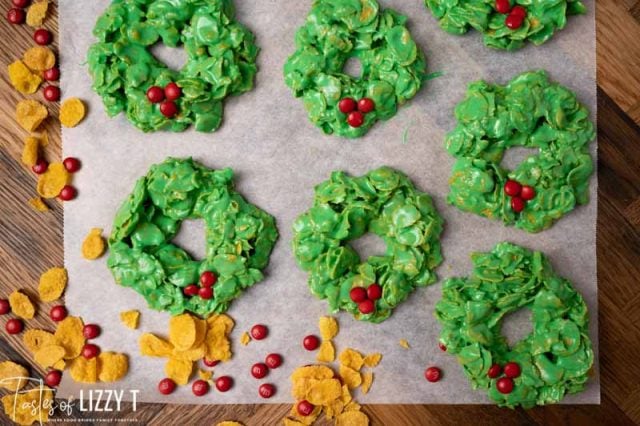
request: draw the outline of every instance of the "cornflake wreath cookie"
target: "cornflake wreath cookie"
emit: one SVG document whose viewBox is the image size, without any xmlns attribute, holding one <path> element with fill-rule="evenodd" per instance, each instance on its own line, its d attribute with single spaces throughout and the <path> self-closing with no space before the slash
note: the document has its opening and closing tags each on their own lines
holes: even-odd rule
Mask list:
<svg viewBox="0 0 640 426">
<path fill-rule="evenodd" d="M 388 167 L 382 167 L 359 177 L 349 177 L 343 172 L 333 172 L 331 178 L 316 187 L 313 208 L 298 217 L 294 224 L 293 250 L 298 264 L 309 273 L 308 284 L 313 294 L 328 301 L 331 313 L 343 310 L 352 313 L 356 319 L 379 323 L 388 318 L 395 307 L 406 299 L 415 288 L 429 285 L 436 281 L 434 270 L 442 261 L 439 238 L 444 224 L 429 195 L 418 191 L 405 175 Z M 386 243 L 385 255 L 369 257 L 365 262 L 361 262 L 359 255 L 348 243 L 372 231 Z"/>
<path fill-rule="evenodd" d="M 578 205 L 587 204 L 589 197 L 589 179 L 594 169 L 588 143 L 595 138 L 594 126 L 589 117 L 589 112 L 569 89 L 550 81 L 544 71 L 522 73 L 505 86 L 478 81 L 470 84 L 465 99 L 455 108 L 456 128 L 446 136 L 446 149 L 456 160 L 450 180 L 449 202 L 464 211 L 471 212 L 488 218 L 501 220 L 506 224 L 534 233 L 547 228 Z M 539 153 L 524 160 L 513 170 L 506 170 L 501 164 L 505 150 L 517 146 L 538 149 Z"/>
<path fill-rule="evenodd" d="M 92 45 L 88 54 L 89 71 L 93 79 L 93 89 L 102 97 L 107 114 L 112 117 L 124 111 L 129 121 L 144 132 L 160 130 L 183 131 L 192 123 L 199 132 L 212 132 L 220 126 L 223 113 L 223 102 L 226 97 L 243 93 L 252 89 L 257 68 L 255 62 L 258 51 L 253 34 L 234 19 L 234 8 L 231 0 L 114 0 L 97 22 L 93 33 L 99 41 Z M 158 41 L 169 47 L 183 47 L 189 58 L 180 71 L 173 71 L 153 56 L 149 49 Z"/>
<path fill-rule="evenodd" d="M 426 5 L 439 22 L 440 27 L 451 34 L 460 35 L 464 34 L 471 28 L 483 33 L 483 41 L 485 45 L 493 48 L 509 50 L 516 50 L 524 46 L 527 40 L 536 45 L 541 45 L 550 39 L 556 31 L 563 29 L 566 25 L 569 16 L 582 14 L 586 13 L 586 8 L 580 0 L 470 0 L 461 1 L 440 0 L 425 0 Z"/>
<path fill-rule="evenodd" d="M 559 402 L 565 395 L 580 392 L 585 388 L 594 359 L 588 325 L 589 318 L 586 305 L 581 295 L 575 291 L 570 282 L 555 273 L 548 259 L 540 252 L 533 252 L 513 244 L 502 241 L 490 253 L 475 253 L 471 256 L 474 267 L 472 276 L 468 278 L 451 278 L 444 283 L 442 298 L 436 305 L 435 315 L 442 326 L 440 341 L 446 348 L 446 352 L 456 356 L 473 388 L 487 390 L 490 398 L 501 406 L 530 408 L 534 406 Z M 522 308 L 528 308 L 532 314 L 532 333 L 510 347 L 501 332 L 502 318 Z"/>
<path fill-rule="evenodd" d="M 424 80 L 428 78 L 425 57 L 414 41 L 405 25 L 407 18 L 390 9 L 381 10 L 376 0 L 315 0 L 305 23 L 296 33 L 296 52 L 288 58 L 284 68 L 285 83 L 290 87 L 296 97 L 302 97 L 310 120 L 328 134 L 336 133 L 345 137 L 353 138 L 362 136 L 379 120 L 387 120 L 395 115 L 398 107 L 413 97 L 421 87 Z M 361 62 L 362 76 L 356 79 L 342 71 L 349 58 L 356 58 Z"/>
<path fill-rule="evenodd" d="M 117 212 L 109 241 L 109 257 L 107 263 L 117 283 L 133 289 L 142 295 L 153 309 L 167 311 L 174 315 L 187 311 L 205 316 L 226 311 L 231 301 L 240 295 L 242 291 L 263 279 L 261 270 L 267 266 L 270 254 L 278 235 L 273 217 L 249 203 L 233 189 L 233 173 L 231 169 L 213 170 L 206 168 L 190 159 L 169 158 L 163 162 L 152 166 L 147 174 L 136 182 L 134 189 Z M 184 219 L 203 219 L 205 224 L 206 256 L 203 260 L 195 260 L 184 250 L 171 242 Z"/>
</svg>

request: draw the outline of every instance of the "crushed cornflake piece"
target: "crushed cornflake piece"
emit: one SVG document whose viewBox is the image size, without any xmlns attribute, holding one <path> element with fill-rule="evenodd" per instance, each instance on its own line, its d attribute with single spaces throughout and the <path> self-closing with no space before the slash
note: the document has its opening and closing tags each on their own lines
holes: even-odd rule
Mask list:
<svg viewBox="0 0 640 426">
<path fill-rule="evenodd" d="M 367 355 L 366 355 L 363 361 L 364 365 L 365 366 L 371 368 L 375 367 L 378 365 L 382 358 L 382 354 L 380 353 L 372 353 Z"/>
<path fill-rule="evenodd" d="M 179 359 L 175 357 L 170 357 L 165 365 L 165 373 L 167 377 L 173 380 L 176 384 L 181 385 L 185 385 L 188 383 L 193 371 L 193 362 L 189 360 L 185 360 Z"/>
<path fill-rule="evenodd" d="M 309 386 L 306 393 L 306 398 L 312 405 L 326 405 L 341 396 L 341 385 L 339 380 L 331 378 L 333 379 L 327 379 L 319 380 Z"/>
<path fill-rule="evenodd" d="M 15 315 L 21 318 L 26 319 L 33 319 L 35 312 L 35 307 L 28 296 L 20 291 L 16 290 L 10 294 L 9 299 L 11 310 Z"/>
<path fill-rule="evenodd" d="M 77 356 L 71 361 L 70 372 L 71 377 L 74 381 L 82 383 L 96 383 L 98 380 L 98 370 L 97 363 L 98 357 L 95 357 L 88 359 L 82 356 Z"/>
<path fill-rule="evenodd" d="M 56 340 L 54 335 L 48 331 L 37 329 L 30 329 L 25 332 L 23 336 L 23 342 L 26 347 L 30 352 L 34 353 L 43 347 L 48 345 L 55 344 Z"/>
<path fill-rule="evenodd" d="M 70 183 L 71 179 L 71 175 L 67 171 L 62 163 L 56 162 L 49 165 L 46 171 L 39 176 L 36 189 L 39 195 L 44 198 L 53 198 L 57 197 L 64 186 Z"/>
<path fill-rule="evenodd" d="M 65 348 L 58 345 L 55 344 L 42 347 L 34 353 L 34 358 L 37 363 L 45 369 L 54 365 L 63 359 L 66 353 Z"/>
<path fill-rule="evenodd" d="M 373 373 L 369 371 L 362 373 L 362 378 L 361 391 L 364 395 L 368 393 L 373 381 Z"/>
<path fill-rule="evenodd" d="M 34 388 L 21 392 L 8 394 L 2 397 L 2 402 L 5 413 L 9 419 L 20 425 L 44 424 L 48 422 L 49 413 L 53 406 L 54 401 L 52 391 L 46 387 Z"/>
<path fill-rule="evenodd" d="M 362 377 L 358 371 L 346 365 L 342 364 L 339 367 L 339 373 L 344 382 L 350 389 L 354 389 L 358 387 L 362 382 Z"/>
<path fill-rule="evenodd" d="M 409 342 L 405 339 L 400 339 L 399 344 L 399 345 L 405 349 L 410 349 L 410 347 Z"/>
<path fill-rule="evenodd" d="M 82 245 L 82 255 L 85 259 L 89 260 L 93 260 L 97 259 L 102 256 L 105 251 L 106 247 L 104 239 L 101 234 L 102 232 L 102 228 L 92 228 L 89 233 L 85 238 Z"/>
<path fill-rule="evenodd" d="M 319 318 L 319 328 L 322 340 L 330 340 L 334 338 L 338 334 L 339 330 L 338 324 L 335 318 L 327 316 L 324 316 Z"/>
<path fill-rule="evenodd" d="M 129 363 L 127 355 L 121 353 L 109 352 L 101 352 L 97 358 L 97 365 L 98 379 L 103 382 L 114 382 L 120 380 L 128 373 Z"/>
<path fill-rule="evenodd" d="M 32 136 L 30 136 L 25 139 L 22 154 L 21 159 L 24 165 L 30 167 L 34 166 L 37 162 L 39 157 L 39 149 L 40 143 L 38 139 Z"/>
<path fill-rule="evenodd" d="M 66 269 L 61 267 L 52 267 L 41 275 L 39 282 L 38 290 L 40 299 L 45 302 L 50 302 L 56 300 L 61 297 L 67 285 L 68 277 Z"/>
<path fill-rule="evenodd" d="M 177 350 L 182 351 L 190 349 L 196 341 L 197 334 L 196 327 L 196 319 L 192 316 L 188 314 L 183 314 L 171 318 L 169 322 L 169 340 Z"/>
<path fill-rule="evenodd" d="M 131 329 L 137 329 L 139 324 L 140 312 L 137 310 L 127 310 L 129 311 L 124 311 L 120 313 L 120 321 L 127 327 Z"/>
<path fill-rule="evenodd" d="M 43 80 L 38 74 L 33 72 L 27 67 L 25 63 L 20 60 L 16 60 L 8 66 L 8 72 L 11 83 L 16 90 L 24 94 L 32 94 L 36 92 Z"/>
<path fill-rule="evenodd" d="M 80 99 L 76 98 L 68 98 L 61 103 L 59 118 L 61 123 L 64 127 L 71 128 L 77 126 L 81 122 L 85 115 L 86 109 L 83 103 Z"/>
<path fill-rule="evenodd" d="M 48 116 L 48 112 L 44 105 L 37 101 L 33 100 L 21 100 L 16 107 L 16 120 L 21 127 L 27 131 L 31 132 L 35 131 Z"/>
<path fill-rule="evenodd" d="M 65 359 L 73 359 L 79 356 L 85 343 L 85 339 L 83 333 L 84 324 L 81 318 L 72 316 L 68 316 L 63 320 L 59 322 L 54 334 L 57 344 L 65 348 Z"/>
<path fill-rule="evenodd" d="M 250 334 L 247 332 L 245 332 L 241 335 L 240 342 L 243 346 L 247 346 L 250 343 L 251 339 Z"/>
<path fill-rule="evenodd" d="M 363 412 L 350 410 L 351 411 L 346 411 L 337 416 L 335 424 L 337 426 L 369 426 L 369 418 Z"/>
<path fill-rule="evenodd" d="M 28 200 L 28 204 L 35 210 L 41 212 L 45 212 L 49 211 L 49 207 L 45 204 L 41 197 L 35 197 Z"/>
<path fill-rule="evenodd" d="M 150 333 L 145 333 L 140 337 L 139 341 L 139 345 L 141 354 L 146 356 L 161 357 L 168 357 L 172 355 L 173 351 L 173 345 L 169 342 Z"/>
<path fill-rule="evenodd" d="M 55 55 L 50 48 L 43 46 L 35 46 L 24 52 L 23 61 L 26 66 L 33 71 L 44 71 L 54 67 L 56 62 Z"/>
<path fill-rule="evenodd" d="M 211 380 L 211 379 L 213 376 L 213 371 L 209 370 L 199 369 L 198 371 L 198 375 L 199 379 L 207 381 Z"/>
<path fill-rule="evenodd" d="M 0 362 L 0 386 L 9 391 L 15 392 L 23 388 L 28 382 L 29 374 L 27 369 L 21 365 L 11 361 Z"/>
<path fill-rule="evenodd" d="M 26 23 L 30 26 L 36 28 L 42 26 L 48 10 L 49 2 L 48 0 L 40 0 L 35 2 L 28 8 L 26 18 Z"/>
<path fill-rule="evenodd" d="M 335 361 L 335 350 L 334 346 L 332 342 L 328 340 L 322 342 L 319 348 L 316 358 L 318 362 L 324 362 L 326 363 Z"/>
<path fill-rule="evenodd" d="M 356 350 L 351 348 L 346 348 L 339 356 L 339 360 L 342 365 L 346 366 L 358 371 L 362 368 L 364 362 L 364 358 L 360 352 Z"/>
</svg>

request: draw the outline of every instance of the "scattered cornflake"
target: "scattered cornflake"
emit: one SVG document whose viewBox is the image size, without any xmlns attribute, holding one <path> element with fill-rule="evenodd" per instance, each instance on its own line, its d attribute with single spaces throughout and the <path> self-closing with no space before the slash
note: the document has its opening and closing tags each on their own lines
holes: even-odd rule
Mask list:
<svg viewBox="0 0 640 426">
<path fill-rule="evenodd" d="M 71 179 L 71 175 L 67 171 L 62 163 L 56 162 L 49 165 L 46 171 L 39 176 L 36 189 L 39 195 L 44 198 L 54 198 L 58 196 L 63 187 L 70 183 Z"/>
<path fill-rule="evenodd" d="M 127 327 L 131 329 L 137 329 L 139 324 L 140 312 L 137 310 L 127 310 L 129 311 L 124 311 L 120 313 L 120 321 Z"/>
<path fill-rule="evenodd" d="M 354 389 L 361 385 L 362 381 L 362 377 L 358 371 L 342 363 L 339 367 L 339 373 L 344 382 L 350 389 Z"/>
<path fill-rule="evenodd" d="M 54 401 L 52 391 L 46 387 L 41 388 L 35 388 L 19 393 L 14 393 L 8 394 L 1 398 L 5 413 L 11 420 L 20 425 L 30 425 L 34 423 L 43 424 L 47 423 L 50 409 L 51 409 Z"/>
<path fill-rule="evenodd" d="M 27 131 L 31 132 L 35 131 L 48 116 L 48 112 L 44 105 L 37 101 L 33 100 L 21 100 L 16 107 L 16 120 L 21 127 Z"/>
<path fill-rule="evenodd" d="M 353 348 L 348 348 L 340 353 L 339 358 L 340 363 L 345 366 L 353 369 L 359 371 L 362 367 L 364 363 L 364 359 L 361 353 Z"/>
<path fill-rule="evenodd" d="M 361 411 L 345 411 L 336 417 L 335 426 L 369 426 L 369 418 Z"/>
<path fill-rule="evenodd" d="M 362 372 L 362 377 L 361 392 L 366 395 L 369 391 L 373 381 L 373 373 L 368 371 L 363 373 Z"/>
<path fill-rule="evenodd" d="M 324 340 L 321 344 L 317 353 L 316 360 L 319 362 L 324 362 L 326 363 L 335 361 L 335 349 L 333 343 L 328 340 Z"/>
<path fill-rule="evenodd" d="M 38 291 L 40 299 L 45 302 L 50 302 L 59 299 L 63 293 L 67 285 L 68 277 L 66 269 L 61 267 L 53 267 L 42 274 L 39 281 Z"/>
<path fill-rule="evenodd" d="M 405 339 L 400 339 L 399 344 L 402 348 L 406 349 L 410 349 L 410 347 L 409 342 Z"/>
<path fill-rule="evenodd" d="M 97 259 L 103 255 L 105 251 L 106 247 L 104 239 L 101 234 L 102 232 L 102 228 L 92 228 L 89 233 L 85 238 L 82 245 L 82 255 L 85 259 L 89 260 L 93 260 Z"/>
<path fill-rule="evenodd" d="M 210 370 L 200 369 L 198 371 L 198 376 L 201 380 L 210 381 L 213 376 L 213 371 Z"/>
<path fill-rule="evenodd" d="M 23 336 L 23 342 L 26 347 L 30 352 L 35 353 L 41 348 L 48 345 L 54 344 L 56 341 L 55 336 L 51 333 L 47 331 L 38 329 L 30 329 L 25 332 Z"/>
<path fill-rule="evenodd" d="M 50 48 L 43 46 L 35 46 L 24 52 L 23 61 L 26 66 L 33 71 L 44 71 L 54 67 L 56 62 L 55 55 Z"/>
<path fill-rule="evenodd" d="M 35 312 L 35 307 L 29 297 L 17 289 L 10 294 L 9 299 L 10 306 L 13 313 L 17 316 L 24 319 L 33 319 Z"/>
<path fill-rule="evenodd" d="M 62 102 L 60 109 L 60 113 L 59 117 L 61 124 L 65 127 L 70 128 L 74 127 L 80 123 L 84 117 L 86 112 L 85 106 L 81 100 L 77 98 L 68 98 Z"/>
<path fill-rule="evenodd" d="M 96 383 L 98 380 L 98 376 L 97 357 L 95 357 L 88 359 L 82 356 L 78 356 L 73 359 L 70 368 L 70 375 L 74 381 L 82 383 Z"/>
<path fill-rule="evenodd" d="M 0 386 L 9 391 L 15 392 L 23 388 L 28 382 L 29 374 L 27 369 L 21 365 L 11 361 L 0 362 Z"/>
<path fill-rule="evenodd" d="M 16 60 L 8 66 L 8 72 L 11 83 L 16 90 L 24 94 L 32 94 L 36 92 L 43 80 L 38 74 L 33 72 L 27 67 L 25 63 L 20 60 Z"/>
<path fill-rule="evenodd" d="M 322 340 L 331 340 L 338 334 L 339 330 L 338 324 L 335 318 L 327 316 L 324 316 L 319 318 L 319 328 Z"/>
<path fill-rule="evenodd" d="M 51 367 L 63 359 L 66 354 L 65 348 L 55 344 L 42 347 L 34 353 L 34 359 L 41 367 L 45 368 Z"/>
<path fill-rule="evenodd" d="M 367 355 L 366 355 L 363 361 L 364 366 L 367 367 L 372 368 L 377 366 L 381 360 L 382 358 L 382 354 L 380 353 L 372 353 Z"/>
<path fill-rule="evenodd" d="M 103 382 L 114 382 L 120 380 L 127 374 L 129 366 L 128 357 L 127 355 L 121 353 L 109 352 L 101 352 L 97 358 L 97 365 L 98 379 Z"/>
<path fill-rule="evenodd" d="M 234 421 L 221 421 L 223 422 L 219 422 L 216 426 L 244 426 L 242 423 Z"/>
<path fill-rule="evenodd" d="M 48 10 L 49 2 L 48 0 L 39 0 L 35 2 L 28 8 L 26 16 L 26 23 L 30 26 L 36 28 L 42 26 Z"/>
<path fill-rule="evenodd" d="M 243 346 L 247 346 L 250 343 L 251 339 L 250 334 L 247 332 L 245 332 L 241 335 L 240 342 Z"/>
<path fill-rule="evenodd" d="M 34 137 L 30 136 L 25 139 L 22 154 L 21 159 L 24 165 L 30 167 L 34 166 L 37 162 L 39 157 L 39 140 Z"/>
<path fill-rule="evenodd" d="M 35 197 L 28 200 L 28 204 L 35 210 L 41 212 L 45 212 L 49 211 L 49 207 L 45 204 L 41 197 Z"/>
<path fill-rule="evenodd" d="M 176 357 L 170 357 L 165 365 L 165 372 L 166 376 L 174 381 L 178 385 L 185 385 L 188 383 L 193 371 L 193 361 L 188 360 L 180 359 Z"/>
<path fill-rule="evenodd" d="M 65 348 L 65 359 L 73 359 L 79 356 L 85 343 L 85 340 L 83 332 L 84 324 L 81 318 L 73 316 L 67 316 L 66 318 L 58 323 L 54 336 L 57 342 L 57 344 Z"/>
</svg>

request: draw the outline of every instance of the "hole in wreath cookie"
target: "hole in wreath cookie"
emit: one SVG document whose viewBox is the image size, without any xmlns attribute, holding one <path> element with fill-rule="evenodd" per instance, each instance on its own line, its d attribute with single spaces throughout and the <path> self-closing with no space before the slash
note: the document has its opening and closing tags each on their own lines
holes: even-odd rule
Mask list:
<svg viewBox="0 0 640 426">
<path fill-rule="evenodd" d="M 501 162 L 501 166 L 509 170 L 515 170 L 519 164 L 529 157 L 538 155 L 540 151 L 536 148 L 518 147 L 520 146 L 511 148 L 505 151 L 503 158 Z"/>
<path fill-rule="evenodd" d="M 187 54 L 183 48 L 184 47 L 169 47 L 161 43 L 157 43 L 150 47 L 150 51 L 154 57 L 171 69 L 175 71 L 178 71 L 183 68 L 187 61 Z"/>
<path fill-rule="evenodd" d="M 361 261 L 365 261 L 372 256 L 380 256 L 384 255 L 386 247 L 384 241 L 374 233 L 369 232 L 357 239 L 350 242 L 351 247 L 359 254 Z"/>
<path fill-rule="evenodd" d="M 344 73 L 354 78 L 361 78 L 362 74 L 362 65 L 360 60 L 356 57 L 350 57 L 345 63 L 343 69 L 343 73 Z"/>
<path fill-rule="evenodd" d="M 532 314 L 530 309 L 524 308 L 511 313 L 510 313 L 503 318 L 501 333 L 506 339 L 509 346 L 512 347 L 518 342 L 527 337 L 532 331 Z"/>
<path fill-rule="evenodd" d="M 205 224 L 203 220 L 188 219 L 183 221 L 177 235 L 173 238 L 172 243 L 185 250 L 195 259 L 204 259 L 206 255 Z"/>
</svg>

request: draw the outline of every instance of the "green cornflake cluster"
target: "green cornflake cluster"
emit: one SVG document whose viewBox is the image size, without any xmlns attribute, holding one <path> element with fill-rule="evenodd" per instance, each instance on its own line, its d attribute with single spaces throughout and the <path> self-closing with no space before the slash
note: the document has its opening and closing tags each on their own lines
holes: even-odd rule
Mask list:
<svg viewBox="0 0 640 426">
<path fill-rule="evenodd" d="M 589 112 L 569 89 L 550 81 L 544 71 L 522 73 L 505 86 L 478 81 L 470 84 L 465 99 L 454 109 L 458 125 L 446 138 L 446 149 L 456 160 L 450 180 L 449 203 L 463 210 L 489 218 L 501 220 L 507 225 L 512 225 L 529 232 L 538 232 L 547 228 L 578 205 L 587 204 L 589 197 L 589 179 L 594 169 L 589 150 L 589 143 L 595 136 L 593 123 L 589 119 Z M 509 179 L 533 187 L 537 194 L 520 213 L 513 212 L 503 184 Z M 539 149 L 539 154 L 523 160 L 514 171 L 505 170 L 500 164 L 506 150 L 517 146 Z"/>
<path fill-rule="evenodd" d="M 450 33 L 458 35 L 464 34 L 471 28 L 482 33 L 484 44 L 489 47 L 513 51 L 523 47 L 527 40 L 536 45 L 541 45 L 550 39 L 556 31 L 565 28 L 569 16 L 583 14 L 587 11 L 584 4 L 579 0 L 511 0 L 511 6 L 519 5 L 525 8 L 526 16 L 521 27 L 516 29 L 509 29 L 505 23 L 505 15 L 497 12 L 495 8 L 495 0 L 425 0 L 426 5 L 438 20 L 441 28 Z"/>
<path fill-rule="evenodd" d="M 233 173 L 231 169 L 215 170 L 208 169 L 189 159 L 169 158 L 163 162 L 152 166 L 148 174 L 137 181 L 133 191 L 117 212 L 109 241 L 110 254 L 107 263 L 117 283 L 135 290 L 145 298 L 151 308 L 177 314 L 187 311 L 205 316 L 213 312 L 220 313 L 226 311 L 232 301 L 244 290 L 263 279 L 262 269 L 268 264 L 270 254 L 278 235 L 273 217 L 249 203 L 233 189 Z M 193 259 L 186 251 L 171 243 L 184 219 L 203 219 L 205 224 L 206 257 L 200 261 Z M 211 271 L 217 275 L 213 298 L 206 300 L 198 296 L 188 297 L 182 293 L 187 285 L 198 283 L 199 275 L 205 271 Z"/>
<path fill-rule="evenodd" d="M 443 219 L 438 215 L 430 195 L 417 191 L 406 175 L 387 167 L 382 167 L 359 177 L 349 177 L 343 172 L 333 172 L 331 178 L 316 187 L 313 207 L 299 217 L 294 224 L 293 250 L 298 264 L 309 273 L 308 284 L 313 294 L 322 299 L 327 299 L 331 311 L 336 312 L 341 309 L 352 313 L 356 319 L 379 323 L 388 318 L 395 307 L 406 299 L 415 288 L 429 285 L 436 281 L 434 270 L 442 261 L 439 238 L 443 225 Z M 350 299 L 350 290 L 355 287 L 366 287 L 377 282 L 383 289 L 381 298 L 375 301 L 375 312 L 366 315 L 359 312 L 357 304 Z M 386 243 L 385 255 L 369 257 L 366 262 L 361 262 L 359 255 L 348 243 L 372 231 Z"/>
<path fill-rule="evenodd" d="M 287 61 L 284 68 L 285 83 L 290 87 L 296 97 L 302 97 L 310 120 L 328 134 L 336 133 L 342 136 L 353 138 L 362 136 L 379 120 L 387 120 L 395 115 L 398 107 L 410 99 L 418 92 L 427 76 L 425 56 L 415 43 L 405 25 L 407 18 L 390 9 L 380 10 L 377 0 L 315 0 L 305 23 L 296 33 L 296 51 Z M 338 108 L 339 101 L 347 96 L 356 99 L 367 97 L 375 101 L 375 109 L 365 115 L 364 123 L 359 128 L 352 127 L 347 123 L 346 116 Z M 359 79 L 342 72 L 348 58 L 357 58 L 361 64 L 362 74 Z"/>
<path fill-rule="evenodd" d="M 193 123 L 199 132 L 212 132 L 220 126 L 223 113 L 223 101 L 227 96 L 241 94 L 252 89 L 257 68 L 255 63 L 258 51 L 253 33 L 234 20 L 234 9 L 231 0 L 114 0 L 97 22 L 93 33 L 99 41 L 91 46 L 88 53 L 89 71 L 93 79 L 93 88 L 102 98 L 109 117 L 124 112 L 131 123 L 145 132 L 161 130 L 182 131 Z M 160 112 L 158 104 L 152 104 L 146 97 L 146 90 L 152 86 L 164 87 L 174 81 L 182 90 L 182 96 L 177 100 L 178 114 L 172 118 L 167 118 Z M 153 56 L 149 48 L 158 42 L 170 47 L 183 47 L 189 59 L 180 71 L 173 71 Z"/>
<path fill-rule="evenodd" d="M 501 242 L 490 253 L 474 253 L 472 257 L 474 268 L 471 278 L 450 278 L 444 283 L 442 299 L 437 303 L 435 315 L 442 325 L 440 340 L 446 347 L 447 352 L 457 357 L 473 387 L 487 390 L 490 398 L 501 406 L 530 408 L 534 406 L 559 402 L 565 395 L 580 392 L 585 388 L 594 359 L 588 328 L 588 311 L 582 296 L 574 290 L 570 282 L 556 274 L 544 254 L 531 251 L 510 243 Z M 531 334 L 510 347 L 501 332 L 501 322 L 505 316 L 522 308 L 531 310 L 533 326 Z M 488 370 L 494 364 L 503 365 L 508 362 L 515 362 L 520 366 L 521 375 L 513 380 L 514 386 L 512 393 L 502 394 L 496 388 L 497 378 L 489 379 Z"/>
</svg>

